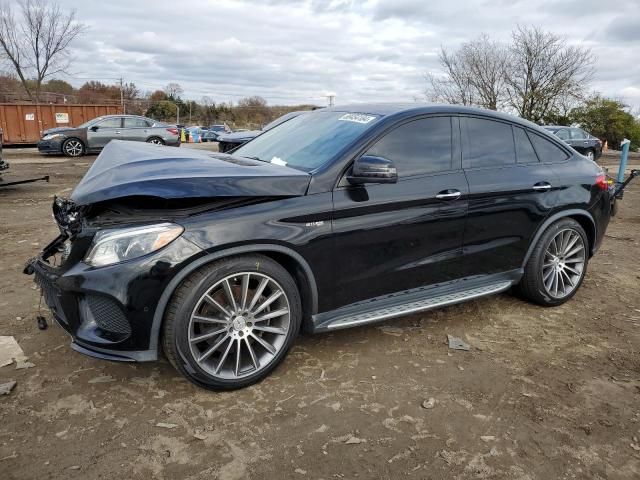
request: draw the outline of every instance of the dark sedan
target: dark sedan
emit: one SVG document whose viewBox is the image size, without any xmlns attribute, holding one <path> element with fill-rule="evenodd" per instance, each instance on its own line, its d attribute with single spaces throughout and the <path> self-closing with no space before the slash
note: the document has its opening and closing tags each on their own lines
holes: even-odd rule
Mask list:
<svg viewBox="0 0 640 480">
<path fill-rule="evenodd" d="M 271 129 L 306 112 L 307 111 L 296 111 L 285 114 L 274 120 L 263 127 L 262 130 L 252 130 L 238 131 L 231 133 L 218 135 L 218 148 L 220 152 L 228 152 L 246 143 L 262 133 Z"/>
<path fill-rule="evenodd" d="M 577 127 L 555 126 L 550 125 L 543 127 L 572 147 L 577 151 L 591 160 L 596 160 L 602 155 L 602 143 L 600 139 Z"/>
</svg>

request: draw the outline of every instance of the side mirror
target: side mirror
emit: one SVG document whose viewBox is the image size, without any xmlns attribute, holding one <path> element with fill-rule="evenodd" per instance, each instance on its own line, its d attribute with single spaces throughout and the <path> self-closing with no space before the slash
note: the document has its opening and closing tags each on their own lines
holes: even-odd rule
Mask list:
<svg viewBox="0 0 640 480">
<path fill-rule="evenodd" d="M 385 158 L 365 155 L 357 159 L 354 163 L 351 171 L 346 180 L 353 185 L 359 185 L 369 183 L 397 183 L 397 171 L 394 163 L 390 160 Z"/>
<path fill-rule="evenodd" d="M 91 127 L 90 126 L 90 130 L 94 132 L 96 132 L 99 128 L 99 126 L 95 125 Z"/>
</svg>

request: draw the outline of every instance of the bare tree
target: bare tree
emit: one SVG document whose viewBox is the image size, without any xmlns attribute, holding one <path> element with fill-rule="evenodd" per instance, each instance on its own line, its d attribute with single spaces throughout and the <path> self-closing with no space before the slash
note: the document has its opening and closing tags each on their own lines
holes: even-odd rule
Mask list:
<svg viewBox="0 0 640 480">
<path fill-rule="evenodd" d="M 507 64 L 507 53 L 505 48 L 501 43 L 491 40 L 487 35 L 483 34 L 476 40 L 463 44 L 460 51 L 461 58 L 469 77 L 469 82 L 473 88 L 476 99 L 475 103 L 479 106 L 493 110 L 498 110 L 505 98 L 505 68 Z"/>
<path fill-rule="evenodd" d="M 476 40 L 462 44 L 460 49 L 454 52 L 449 52 L 443 47 L 439 55 L 440 66 L 444 71 L 444 75 L 440 77 L 429 75 L 430 87 L 428 94 L 432 100 L 455 104 L 475 105 L 494 110 L 498 109 L 505 97 L 505 88 L 504 75 L 507 57 L 505 47 L 501 44 L 491 40 L 487 35 L 482 35 Z"/>
<path fill-rule="evenodd" d="M 439 56 L 439 62 L 441 67 L 444 71 L 443 75 L 437 76 L 433 74 L 428 74 L 427 78 L 430 84 L 426 94 L 429 99 L 433 101 L 452 104 L 473 105 L 475 102 L 475 93 L 468 72 L 461 56 L 457 52 L 451 53 L 442 46 Z"/>
<path fill-rule="evenodd" d="M 550 32 L 545 32 L 536 27 L 518 27 L 513 33 L 513 40 L 510 46 L 506 80 L 508 103 L 520 116 L 535 122 L 539 122 L 574 99 L 580 98 L 593 74 L 594 59 L 589 49 L 566 45 L 565 39 Z"/>
<path fill-rule="evenodd" d="M 175 100 L 179 99 L 182 94 L 184 93 L 184 91 L 180 84 L 174 82 L 170 83 L 164 88 L 164 92 L 165 92 L 167 96 L 174 100 Z"/>
<path fill-rule="evenodd" d="M 69 65 L 70 61 L 68 51 L 70 44 L 81 34 L 85 27 L 75 19 L 75 9 L 65 14 L 56 3 L 48 3 L 43 0 L 24 0 L 19 2 L 18 15 L 15 14 L 10 4 L 0 4 L 0 58 L 12 66 L 31 100 L 39 101 L 42 83 L 48 77 L 64 71 Z M 33 79 L 33 84 L 29 81 Z"/>
</svg>

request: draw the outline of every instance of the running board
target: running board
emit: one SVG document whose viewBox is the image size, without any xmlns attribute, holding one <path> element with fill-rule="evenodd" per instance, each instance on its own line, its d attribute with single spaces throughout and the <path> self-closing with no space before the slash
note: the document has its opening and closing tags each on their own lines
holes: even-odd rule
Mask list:
<svg viewBox="0 0 640 480">
<path fill-rule="evenodd" d="M 509 279 L 498 282 L 438 295 L 428 296 L 415 300 L 415 295 L 406 295 L 414 298 L 405 303 L 397 303 L 403 298 L 395 298 L 394 304 L 390 304 L 381 300 L 372 302 L 368 305 L 363 305 L 359 312 L 354 312 L 354 305 L 344 308 L 350 310 L 341 314 L 337 311 L 331 312 L 336 315 L 328 319 L 315 317 L 316 321 L 321 320 L 315 325 L 314 332 L 334 330 L 372 323 L 436 308 L 455 304 L 498 293 L 508 289 L 515 283 Z M 379 309 L 374 307 L 376 303 L 386 305 L 379 305 Z M 323 317 L 331 314 L 327 312 Z"/>
</svg>

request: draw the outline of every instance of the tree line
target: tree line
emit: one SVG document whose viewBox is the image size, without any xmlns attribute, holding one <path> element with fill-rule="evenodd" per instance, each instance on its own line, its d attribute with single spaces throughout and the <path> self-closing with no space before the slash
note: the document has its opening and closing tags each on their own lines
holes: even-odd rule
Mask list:
<svg viewBox="0 0 640 480">
<path fill-rule="evenodd" d="M 588 89 L 595 70 L 596 60 L 590 49 L 568 44 L 563 37 L 534 26 L 519 26 L 513 31 L 509 42 L 500 42 L 484 34 L 454 50 L 441 47 L 438 58 L 442 72 L 428 74 L 426 96 L 431 101 L 474 106 L 511 113 L 539 124 L 579 125 L 601 139 L 606 140 L 611 148 L 618 148 L 621 140 L 626 137 L 632 141 L 632 149 L 640 148 L 640 123 L 622 101 L 604 97 Z"/>
</svg>

